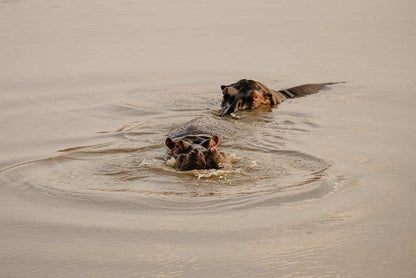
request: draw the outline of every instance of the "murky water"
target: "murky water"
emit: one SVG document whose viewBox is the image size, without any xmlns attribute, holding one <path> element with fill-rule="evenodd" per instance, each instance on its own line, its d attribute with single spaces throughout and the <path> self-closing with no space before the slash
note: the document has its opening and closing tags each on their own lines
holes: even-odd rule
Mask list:
<svg viewBox="0 0 416 278">
<path fill-rule="evenodd" d="M 307 1 L 265 1 L 255 4 L 178 1 L 174 3 L 115 1 L 76 1 L 72 3 L 40 1 L 4 1 L 0 3 L 1 64 L 0 73 L 0 169 L 0 277 L 104 276 L 132 277 L 413 277 L 416 273 L 416 229 L 414 197 L 415 103 L 413 96 L 416 68 L 413 3 L 380 1 L 311 4 Z M 223 139 L 220 148 L 233 156 L 233 163 L 222 169 L 179 172 L 166 164 L 165 136 L 198 116 L 209 126 L 214 126 Z M 254 78 L 275 89 L 311 82 L 350 81 L 345 84 L 335 85 L 315 95 L 288 101 L 272 111 L 245 112 L 239 119 L 216 118 L 221 98 L 220 85 L 233 82 L 241 78 Z"/>
<path fill-rule="evenodd" d="M 299 113 L 244 113 L 242 118 L 236 120 L 217 117 L 214 109 L 219 107 L 218 92 L 193 92 L 189 89 L 183 89 L 182 93 L 170 98 L 164 97 L 166 90 L 149 91 L 142 89 L 128 93 L 126 113 L 131 110 L 142 115 L 139 120 L 124 125 L 112 131 L 97 131 L 103 143 L 84 146 L 75 146 L 59 150 L 52 156 L 22 164 L 9 166 L 4 176 L 18 183 L 26 183 L 41 190 L 59 190 L 63 194 L 82 191 L 123 192 L 135 193 L 136 202 L 143 203 L 144 208 L 153 210 L 158 209 L 158 198 L 162 201 L 160 209 L 165 210 L 185 209 L 194 212 L 206 212 L 207 208 L 232 209 L 240 209 L 245 207 L 272 203 L 269 199 L 281 199 L 276 204 L 294 199 L 299 200 L 311 197 L 311 193 L 321 197 L 331 191 L 333 186 L 318 181 L 325 176 L 325 170 L 330 167 L 331 162 L 296 150 L 284 148 L 285 142 L 296 136 L 313 129 L 314 124 L 306 116 Z M 198 117 L 201 124 L 214 129 L 223 137 L 221 149 L 230 154 L 234 162 L 222 169 L 183 171 L 177 171 L 166 163 L 167 157 L 164 139 L 172 130 L 179 129 L 186 124 L 183 119 L 196 117 L 194 115 L 203 115 Z M 111 105 L 105 109 L 109 114 L 120 105 Z M 210 104 L 212 111 L 201 108 Z M 178 103 L 173 107 L 168 103 L 173 100 Z M 20 180 L 22 170 L 25 174 L 25 179 Z M 273 115 L 279 115 L 280 119 L 273 119 Z M 145 113 L 152 106 L 152 113 Z M 182 198 L 191 198 L 188 203 Z M 205 94 L 205 100 L 198 97 Z M 286 197 L 280 198 L 280 193 Z"/>
</svg>

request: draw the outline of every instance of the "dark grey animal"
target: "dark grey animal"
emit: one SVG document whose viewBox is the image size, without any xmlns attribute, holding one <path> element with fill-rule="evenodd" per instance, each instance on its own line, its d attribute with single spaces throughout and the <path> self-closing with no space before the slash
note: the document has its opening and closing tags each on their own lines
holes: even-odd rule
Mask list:
<svg viewBox="0 0 416 278">
<path fill-rule="evenodd" d="M 239 111 L 249 109 L 254 109 L 262 107 L 275 107 L 287 99 L 301 97 L 316 93 L 325 86 L 344 82 L 334 82 L 326 83 L 308 84 L 302 85 L 287 89 L 273 90 L 267 87 L 261 83 L 253 80 L 241 79 L 235 83 L 228 85 L 222 85 L 221 88 L 223 96 L 221 104 L 221 109 L 220 116 L 231 115 Z"/>
<path fill-rule="evenodd" d="M 172 133 L 173 134 L 166 139 L 165 143 L 168 148 L 168 156 L 175 158 L 175 168 L 184 171 L 196 169 L 217 169 L 229 161 L 229 157 L 224 153 L 219 151 L 218 147 L 221 137 L 233 132 L 236 128 L 234 124 L 217 117 L 199 117 L 187 123 L 181 128 Z M 266 107 L 272 108 L 289 98 L 296 98 L 316 93 L 322 88 L 327 85 L 341 83 L 339 82 L 308 84 L 278 91 L 270 89 L 261 83 L 253 80 L 242 79 L 237 82 L 229 85 L 222 85 L 221 88 L 223 95 L 220 116 L 233 115 L 237 112 L 242 110 Z"/>
<path fill-rule="evenodd" d="M 229 162 L 229 156 L 219 150 L 218 146 L 220 142 L 220 137 L 216 134 L 222 134 L 221 139 L 225 135 L 232 133 L 235 128 L 235 126 L 230 123 L 213 116 L 201 116 L 187 123 L 182 127 L 174 131 L 165 141 L 165 143 L 168 148 L 168 154 L 169 158 L 175 158 L 175 168 L 184 171 L 196 169 L 217 169 L 222 167 L 222 165 Z"/>
</svg>

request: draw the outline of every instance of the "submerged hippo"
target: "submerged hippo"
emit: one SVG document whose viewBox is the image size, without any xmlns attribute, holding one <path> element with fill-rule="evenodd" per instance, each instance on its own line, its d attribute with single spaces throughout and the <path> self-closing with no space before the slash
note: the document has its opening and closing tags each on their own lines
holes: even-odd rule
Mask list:
<svg viewBox="0 0 416 278">
<path fill-rule="evenodd" d="M 307 84 L 287 89 L 278 90 L 278 91 L 270 89 L 261 83 L 253 80 L 242 79 L 237 82 L 229 85 L 222 85 L 221 88 L 223 94 L 220 116 L 230 115 L 232 116 L 239 111 L 249 109 L 253 109 L 261 107 L 275 107 L 287 99 L 300 97 L 316 93 L 322 88 L 327 85 L 337 84 L 342 82 L 321 83 L 313 84 Z"/>
<path fill-rule="evenodd" d="M 224 153 L 219 151 L 218 146 L 221 137 L 231 132 L 236 129 L 236 124 L 231 124 L 229 121 L 221 120 L 217 117 L 200 117 L 187 123 L 166 139 L 165 143 L 168 148 L 168 154 L 169 158 L 174 159 L 174 168 L 184 171 L 196 169 L 216 169 L 221 168 L 223 164 L 229 163 L 229 156 Z M 277 91 L 270 89 L 261 83 L 253 80 L 242 79 L 237 82 L 230 85 L 222 85 L 221 88 L 223 95 L 220 116 L 235 116 L 235 113 L 242 110 L 264 107 L 272 108 L 289 98 L 294 98 L 316 93 L 322 88 L 327 85 L 341 83 L 339 82 L 312 84 L 308 84 Z"/>
<path fill-rule="evenodd" d="M 232 134 L 235 127 L 230 123 L 211 116 L 202 116 L 191 121 L 185 124 L 180 128 L 174 131 L 165 141 L 165 143 L 168 148 L 168 156 L 170 159 L 174 158 L 174 167 L 179 170 L 186 171 L 196 169 L 217 169 L 230 162 L 229 156 L 218 149 L 220 138 L 217 134 L 221 134 L 221 137 Z"/>
<path fill-rule="evenodd" d="M 217 169 L 221 167 L 223 163 L 227 163 L 228 159 L 226 154 L 218 150 L 219 137 L 215 135 L 210 138 L 209 136 L 201 134 L 202 135 L 189 135 L 178 138 L 175 140 L 169 137 L 166 139 L 165 143 L 169 150 L 169 155 L 175 158 L 175 168 L 185 171 L 196 169 Z"/>
</svg>

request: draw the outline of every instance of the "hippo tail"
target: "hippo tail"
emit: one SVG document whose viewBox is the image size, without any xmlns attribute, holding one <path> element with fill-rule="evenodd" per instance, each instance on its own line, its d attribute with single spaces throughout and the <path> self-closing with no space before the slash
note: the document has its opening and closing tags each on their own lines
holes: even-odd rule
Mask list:
<svg viewBox="0 0 416 278">
<path fill-rule="evenodd" d="M 301 97 L 319 92 L 322 88 L 328 85 L 340 84 L 341 83 L 347 83 L 345 82 L 328 82 L 330 83 L 326 83 L 308 84 L 302 85 L 291 88 L 281 90 L 277 91 L 282 94 L 287 98 L 296 98 Z"/>
</svg>

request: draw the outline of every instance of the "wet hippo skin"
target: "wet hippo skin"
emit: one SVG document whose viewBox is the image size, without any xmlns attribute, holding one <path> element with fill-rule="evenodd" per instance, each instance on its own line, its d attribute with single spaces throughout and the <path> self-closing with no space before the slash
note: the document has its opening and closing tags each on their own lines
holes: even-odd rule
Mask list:
<svg viewBox="0 0 416 278">
<path fill-rule="evenodd" d="M 249 109 L 253 109 L 263 107 L 275 107 L 287 99 L 301 97 L 316 93 L 325 86 L 344 82 L 334 82 L 326 83 L 308 84 L 302 85 L 287 89 L 273 90 L 261 83 L 257 81 L 245 79 L 241 79 L 235 83 L 228 85 L 222 85 L 221 88 L 223 96 L 222 99 L 220 116 L 233 115 L 239 111 Z"/>
<path fill-rule="evenodd" d="M 179 170 L 186 171 L 196 169 L 216 169 L 221 168 L 223 164 L 229 161 L 228 156 L 224 153 L 219 151 L 218 146 L 221 134 L 225 130 L 229 131 L 233 129 L 220 123 L 225 121 L 215 120 L 212 118 L 200 117 L 185 124 L 171 136 L 166 139 L 165 143 L 168 148 L 168 156 L 175 159 L 174 167 Z M 277 91 L 270 89 L 261 83 L 253 80 L 242 79 L 237 82 L 229 85 L 222 85 L 221 88 L 223 95 L 220 116 L 224 116 L 229 115 L 233 116 L 239 111 L 249 109 L 254 109 L 264 107 L 274 107 L 286 100 L 286 99 L 300 97 L 316 93 L 322 88 L 327 85 L 335 84 L 340 82 L 309 84 L 303 85 L 287 89 L 283 89 Z"/>
<path fill-rule="evenodd" d="M 218 150 L 219 137 L 215 135 L 211 137 L 209 135 L 203 134 L 195 135 L 191 134 L 180 137 L 174 140 L 170 136 L 166 139 L 165 143 L 169 150 L 167 154 L 175 159 L 175 163 L 174 167 L 179 170 L 186 171 L 196 169 L 216 169 L 220 168 L 222 164 L 226 162 L 228 158 L 226 154 Z"/>
</svg>

